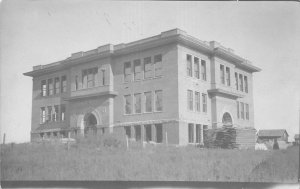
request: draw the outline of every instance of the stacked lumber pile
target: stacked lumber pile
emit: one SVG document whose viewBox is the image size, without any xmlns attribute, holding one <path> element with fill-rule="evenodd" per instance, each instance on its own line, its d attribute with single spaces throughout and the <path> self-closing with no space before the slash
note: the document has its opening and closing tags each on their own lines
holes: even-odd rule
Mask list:
<svg viewBox="0 0 300 189">
<path fill-rule="evenodd" d="M 236 148 L 243 149 L 254 149 L 255 147 L 255 136 L 256 130 L 253 128 L 240 128 L 223 126 L 222 128 L 211 129 L 204 131 L 204 146 L 208 148 L 215 148 L 232 149 Z"/>
</svg>

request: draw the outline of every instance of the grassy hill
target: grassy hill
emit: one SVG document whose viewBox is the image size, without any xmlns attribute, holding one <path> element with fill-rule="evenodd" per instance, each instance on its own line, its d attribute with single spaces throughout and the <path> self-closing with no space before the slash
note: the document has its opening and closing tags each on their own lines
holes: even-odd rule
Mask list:
<svg viewBox="0 0 300 189">
<path fill-rule="evenodd" d="M 57 142 L 33 143 L 6 145 L 1 145 L 1 170 L 2 180 L 133 180 L 137 181 L 144 180 L 150 181 L 154 180 L 163 181 L 207 181 L 280 182 L 290 182 L 294 183 L 298 181 L 299 165 L 299 147 L 292 147 L 285 150 L 269 151 L 239 150 L 211 149 L 203 149 L 192 147 L 159 146 L 147 145 L 144 148 L 141 144 L 131 141 L 127 150 L 124 140 L 120 140 L 110 136 L 100 139 L 80 139 L 75 143 L 68 146 Z"/>
</svg>

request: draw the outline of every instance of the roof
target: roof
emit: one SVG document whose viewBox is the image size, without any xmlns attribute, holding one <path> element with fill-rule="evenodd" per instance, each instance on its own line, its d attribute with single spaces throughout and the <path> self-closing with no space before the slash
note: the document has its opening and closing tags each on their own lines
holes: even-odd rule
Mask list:
<svg viewBox="0 0 300 189">
<path fill-rule="evenodd" d="M 276 130 L 259 130 L 258 135 L 260 137 L 280 137 L 285 133 L 288 135 L 287 131 L 284 129 L 278 129 Z"/>
<path fill-rule="evenodd" d="M 44 65 L 40 65 L 34 66 L 32 71 L 23 74 L 25 75 L 33 77 L 60 70 L 79 64 L 84 63 L 90 61 L 118 56 L 152 48 L 165 45 L 167 44 L 178 43 L 200 51 L 205 53 L 211 56 L 215 56 L 230 61 L 238 67 L 242 69 L 248 70 L 250 72 L 257 72 L 261 70 L 261 69 L 253 65 L 250 61 L 243 58 L 235 54 L 233 50 L 229 48 L 223 47 L 220 43 L 213 41 L 208 42 L 206 41 L 202 41 L 194 37 L 189 35 L 184 31 L 176 28 L 172 30 L 161 32 L 161 34 L 151 37 L 128 43 L 124 44 L 125 43 L 117 44 L 118 45 L 107 44 L 91 50 L 84 52 L 82 51 L 71 54 L 71 56 L 63 60 L 56 62 Z"/>
<path fill-rule="evenodd" d="M 295 134 L 294 139 L 299 139 L 299 134 Z"/>
</svg>

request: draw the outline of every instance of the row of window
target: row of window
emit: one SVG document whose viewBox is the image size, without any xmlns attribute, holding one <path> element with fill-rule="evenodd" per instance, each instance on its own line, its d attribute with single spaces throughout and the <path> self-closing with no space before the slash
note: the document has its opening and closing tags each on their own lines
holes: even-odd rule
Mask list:
<svg viewBox="0 0 300 189">
<path fill-rule="evenodd" d="M 200 92 L 197 91 L 193 92 L 192 90 L 188 90 L 187 93 L 187 98 L 188 110 L 192 110 L 191 111 L 195 110 L 197 112 L 201 112 L 201 102 L 200 100 L 202 97 L 202 112 L 207 112 L 207 94 L 203 93 L 202 94 L 200 99 L 200 93 Z M 195 100 L 194 98 L 195 95 Z"/>
<path fill-rule="evenodd" d="M 158 143 L 162 143 L 163 141 L 163 125 L 161 124 L 154 124 L 156 125 L 146 124 L 148 125 L 144 125 L 144 137 L 145 135 L 144 141 L 148 142 L 152 141 Z M 134 125 L 136 126 L 126 126 L 124 127 L 125 131 L 127 137 L 131 139 L 135 139 L 137 141 L 141 141 L 142 132 L 141 127 L 143 126 L 139 125 Z M 134 136 L 133 134 L 134 131 Z"/>
<path fill-rule="evenodd" d="M 54 79 L 52 78 L 46 80 L 42 80 L 41 83 L 41 96 L 48 96 L 56 94 L 63 93 L 67 91 L 67 83 L 66 76 L 61 76 L 63 77 L 55 77 Z"/>
<path fill-rule="evenodd" d="M 189 123 L 188 126 L 188 142 L 191 143 L 198 143 L 203 142 L 203 138 L 200 137 L 203 137 L 203 134 L 201 134 L 202 131 L 202 133 L 204 132 L 203 131 L 208 129 L 208 126 L 206 125 L 197 124 Z"/>
<path fill-rule="evenodd" d="M 193 77 L 193 76 L 198 79 L 200 79 L 200 72 L 201 74 L 201 79 L 205 81 L 206 81 L 207 78 L 206 73 L 206 61 L 201 59 L 201 70 L 200 67 L 200 61 L 198 57 L 194 57 L 193 59 L 192 55 L 187 54 L 186 56 L 187 64 L 187 76 Z"/>
<path fill-rule="evenodd" d="M 53 122 L 64 121 L 65 119 L 66 106 L 63 103 L 62 105 L 58 105 L 43 107 L 40 108 L 40 124 L 42 124 L 48 122 Z"/>
<path fill-rule="evenodd" d="M 132 61 L 125 62 L 124 65 L 124 82 L 128 82 L 132 81 L 132 77 L 133 75 L 133 80 L 136 81 L 144 79 L 150 79 L 148 78 L 158 77 L 162 76 L 162 56 L 161 54 L 153 56 L 153 60 L 152 62 L 152 57 L 147 57 L 143 59 L 143 64 L 141 60 L 142 59 L 137 59 L 131 62 Z"/>
<path fill-rule="evenodd" d="M 230 78 L 230 68 L 225 66 L 221 64 L 220 65 L 220 82 L 225 85 L 229 86 L 231 85 Z M 226 75 L 226 79 L 225 78 Z M 226 80 L 226 82 L 224 81 Z"/>
<path fill-rule="evenodd" d="M 142 102 L 144 105 L 144 112 L 147 113 L 152 112 L 153 110 L 153 104 L 154 106 L 154 110 L 155 112 L 159 112 L 163 110 L 163 91 L 161 90 L 157 90 L 155 91 L 154 92 L 154 104 L 153 101 L 153 92 L 151 91 L 149 91 L 142 93 L 135 93 L 134 95 L 128 94 L 130 95 L 124 95 L 124 110 L 125 114 L 129 115 L 130 114 L 137 114 L 142 113 Z M 145 98 L 142 98 L 142 94 L 143 94 L 143 97 Z"/>
<path fill-rule="evenodd" d="M 75 90 L 84 89 L 94 87 L 96 86 L 96 80 L 97 80 L 99 75 L 98 72 L 98 67 L 93 67 L 95 68 L 91 68 L 82 70 L 82 84 L 80 88 L 79 83 L 79 78 L 76 74 L 75 79 Z M 104 86 L 106 82 L 105 77 L 106 76 L 105 69 L 101 69 L 101 79 L 100 77 L 101 82 L 98 84 L 102 84 L 100 85 Z"/>
<path fill-rule="evenodd" d="M 237 118 L 240 119 L 244 119 L 249 120 L 249 104 L 242 102 L 237 101 Z"/>
<path fill-rule="evenodd" d="M 239 73 L 235 72 L 235 78 L 236 90 L 239 90 L 243 92 L 244 90 L 247 94 L 248 92 L 248 80 L 247 76 L 243 76 L 242 74 L 237 74 Z"/>
</svg>

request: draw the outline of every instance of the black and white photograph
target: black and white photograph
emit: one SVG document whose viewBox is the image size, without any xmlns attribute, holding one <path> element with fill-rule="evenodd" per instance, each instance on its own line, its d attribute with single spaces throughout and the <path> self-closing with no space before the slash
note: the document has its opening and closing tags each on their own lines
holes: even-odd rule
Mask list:
<svg viewBox="0 0 300 189">
<path fill-rule="evenodd" d="M 0 4 L 1 84 L 1 134 L 1 182 L 28 181 L 96 181 L 128 181 L 154 183 L 161 182 L 196 183 L 236 183 L 259 183 L 286 184 L 280 187 L 299 188 L 300 71 L 300 11 L 299 2 L 268 1 L 263 2 L 257 1 L 107 1 L 85 0 L 3 0 Z"/>
</svg>

